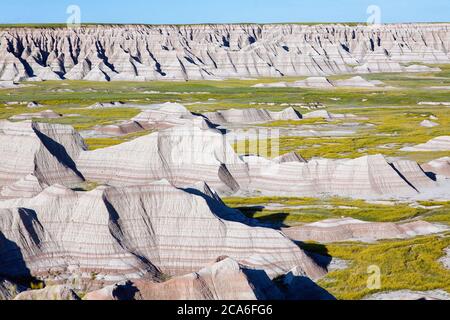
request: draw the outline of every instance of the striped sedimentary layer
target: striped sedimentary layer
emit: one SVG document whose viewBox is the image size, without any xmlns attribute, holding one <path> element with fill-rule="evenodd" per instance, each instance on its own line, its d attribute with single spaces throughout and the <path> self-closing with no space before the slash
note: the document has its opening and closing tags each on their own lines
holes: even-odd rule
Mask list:
<svg viewBox="0 0 450 320">
<path fill-rule="evenodd" d="M 100 81 L 121 80 L 194 79 L 220 79 L 234 77 L 270 77 L 310 75 L 321 76 L 334 74 L 353 73 L 419 71 L 418 66 L 406 71 L 402 64 L 414 62 L 429 63 L 449 63 L 449 24 L 408 24 L 371 26 L 319 25 L 311 26 L 287 24 L 281 25 L 251 25 L 148 26 L 93 26 L 78 28 L 15 28 L 3 29 L 0 33 L 0 80 L 56 80 L 63 79 Z"/>
<path fill-rule="evenodd" d="M 251 108 L 247 109 L 230 109 L 202 114 L 207 118 L 213 123 L 218 124 L 250 123 L 261 123 L 280 120 L 298 120 L 302 119 L 302 115 L 297 111 L 291 107 L 286 109 L 279 112 L 273 112 L 268 110 L 262 109 L 255 109 Z"/>
<path fill-rule="evenodd" d="M 275 112 L 263 109 L 247 108 L 249 109 L 231 109 L 205 113 L 200 115 L 191 113 L 185 106 L 175 103 L 167 103 L 165 104 L 145 107 L 144 111 L 131 120 L 146 128 L 168 128 L 176 126 L 188 125 L 195 126 L 205 129 L 214 127 L 214 125 L 225 124 L 238 124 L 261 123 L 280 120 L 298 120 L 302 119 L 302 115 L 298 111 L 291 107 L 285 109 L 279 112 Z"/>
<path fill-rule="evenodd" d="M 12 300 L 17 294 L 26 289 L 19 285 L 6 279 L 0 277 L 0 301 L 7 300 Z"/>
<path fill-rule="evenodd" d="M 74 301 L 81 300 L 80 298 L 74 291 L 70 286 L 64 285 L 57 285 L 53 286 L 49 286 L 42 289 L 25 291 L 20 293 L 14 297 L 14 300 L 45 301 Z"/>
<path fill-rule="evenodd" d="M 376 223 L 366 222 L 349 218 L 343 219 L 331 219 L 296 227 L 287 228 L 282 230 L 291 238 L 296 241 L 314 241 L 322 243 L 338 242 L 343 241 L 374 241 L 386 239 L 398 239 L 438 233 L 449 229 L 443 227 L 439 227 L 427 222 L 421 221 L 416 221 L 404 223 Z"/>
<path fill-rule="evenodd" d="M 425 174 L 415 162 L 405 161 L 400 164 L 391 164 L 381 155 L 375 155 L 349 160 L 334 160 L 324 159 L 312 160 L 306 163 L 294 159 L 290 162 L 281 163 L 254 156 L 245 157 L 244 161 L 248 164 L 250 180 L 249 189 L 273 195 L 280 194 L 295 196 L 316 196 L 322 194 L 356 197 L 399 196 L 410 196 L 418 194 L 422 190 L 434 187 L 434 182 L 429 178 Z"/>
<path fill-rule="evenodd" d="M 87 179 L 115 185 L 145 184 L 151 181 L 166 179 L 177 186 L 184 187 L 194 184 L 199 181 L 205 181 L 220 193 L 231 194 L 239 192 L 257 192 L 274 195 L 311 196 L 322 194 L 357 197 L 398 196 L 412 196 L 436 186 L 435 182 L 429 178 L 417 163 L 410 161 L 398 161 L 390 164 L 382 155 L 368 156 L 350 160 L 338 160 L 320 159 L 307 162 L 298 157 L 286 158 L 282 161 L 274 161 L 254 156 L 239 157 L 231 147 L 223 134 L 217 130 L 182 126 L 165 130 L 113 147 L 81 153 L 76 164 Z"/>
<path fill-rule="evenodd" d="M 424 152 L 445 151 L 450 151 L 450 136 L 441 136 L 432 139 L 425 143 L 403 148 L 402 151 L 417 152 Z"/>
<path fill-rule="evenodd" d="M 30 198 L 36 195 L 45 189 L 48 185 L 42 182 L 34 175 L 30 174 L 23 178 L 13 183 L 14 184 L 4 186 L 0 191 L 0 198 L 5 199 L 20 198 L 18 197 Z"/>
<path fill-rule="evenodd" d="M 426 164 L 422 166 L 425 171 L 432 173 L 436 175 L 440 175 L 441 176 L 450 178 L 450 157 L 445 157 L 431 161 Z"/>
<path fill-rule="evenodd" d="M 248 184 L 248 176 L 245 163 L 235 153 L 220 131 L 189 126 L 181 126 L 157 132 L 114 147 L 81 153 L 76 163 L 87 179 L 115 185 L 122 185 L 145 184 L 154 180 L 166 179 L 177 186 L 186 186 L 194 184 L 200 181 L 206 181 L 215 189 L 221 192 L 235 192 Z"/>
<path fill-rule="evenodd" d="M 44 185 L 50 185 L 56 183 L 71 185 L 83 181 L 83 177 L 77 169 L 74 161 L 85 147 L 84 143 L 81 137 L 72 127 L 54 124 L 37 123 L 29 121 L 13 123 L 6 121 L 0 121 L 0 152 L 2 156 L 0 163 L 0 195 L 6 197 L 16 195 L 17 197 L 26 196 Z"/>
<path fill-rule="evenodd" d="M 222 110 L 200 114 L 191 113 L 186 107 L 180 104 L 167 102 L 163 104 L 133 106 L 144 110 L 131 120 L 125 120 L 114 124 L 94 127 L 94 131 L 98 134 L 112 136 L 120 136 L 148 130 L 161 130 L 178 126 L 192 126 L 204 129 L 213 128 L 222 125 L 265 123 L 275 121 L 297 121 L 303 119 L 320 118 L 328 120 L 337 119 L 363 119 L 351 114 L 334 114 L 324 110 L 320 110 L 302 114 L 294 108 L 290 107 L 278 112 L 262 109 L 251 108 L 245 109 L 234 109 Z M 133 105 L 125 105 L 130 108 Z"/>
<path fill-rule="evenodd" d="M 220 130 L 187 125 L 179 126 L 153 133 L 119 145 L 93 151 L 85 151 L 82 139 L 71 127 L 29 122 L 16 123 L 0 122 L 0 139 L 5 158 L 0 164 L 0 195 L 5 198 L 33 196 L 47 186 L 56 183 L 71 186 L 84 180 L 88 180 L 116 186 L 144 185 L 164 178 L 179 187 L 190 187 L 196 183 L 205 181 L 221 194 L 234 194 L 240 192 L 259 192 L 276 195 L 308 196 L 322 194 L 357 197 L 384 196 L 412 196 L 437 186 L 428 176 L 417 163 L 410 161 L 397 161 L 390 164 L 382 155 L 368 156 L 350 160 L 338 160 L 318 159 L 307 162 L 299 156 L 287 155 L 280 159 L 270 160 L 255 156 L 240 156 L 235 153 L 226 137 Z"/>
<path fill-rule="evenodd" d="M 325 77 L 309 77 L 303 80 L 292 82 L 286 82 L 264 83 L 257 84 L 252 87 L 257 88 L 280 88 L 284 87 L 305 88 L 328 89 L 336 87 L 368 88 L 372 88 L 378 85 L 383 85 L 383 82 L 375 80 L 376 81 L 369 81 L 365 79 L 360 76 L 356 76 L 351 78 L 347 79 L 333 81 Z M 438 68 L 430 68 L 423 65 L 423 71 L 434 71 L 436 72 L 441 70 Z M 406 67 L 404 70 L 408 70 Z"/>
<path fill-rule="evenodd" d="M 145 128 L 152 129 L 170 128 L 175 126 L 188 125 L 197 126 L 203 128 L 207 128 L 212 127 L 212 124 L 202 116 L 192 114 L 185 106 L 177 103 L 165 103 L 165 104 L 149 106 L 148 108 L 131 120 L 138 123 Z"/>
<path fill-rule="evenodd" d="M 75 278 L 108 282 L 145 278 L 157 280 L 167 275 L 173 276 L 184 275 L 199 270 L 222 256 L 228 256 L 250 269 L 264 270 L 271 278 L 284 274 L 297 265 L 307 276 L 314 278 L 323 274 L 323 270 L 310 259 L 292 242 L 281 233 L 275 230 L 253 226 L 253 221 L 246 219 L 240 212 L 227 208 L 207 186 L 204 193 L 196 189 L 188 190 L 178 189 L 166 182 L 162 181 L 147 186 L 119 188 L 100 187 L 90 192 L 75 192 L 62 186 L 55 185 L 46 189 L 36 197 L 22 200 L 13 207 L 4 206 L 0 211 L 0 274 L 10 278 L 31 276 L 50 277 L 57 282 Z"/>
<path fill-rule="evenodd" d="M 223 260 L 205 267 L 199 271 L 186 275 L 173 278 L 163 283 L 158 283 L 142 280 L 138 280 L 121 283 L 106 287 L 102 289 L 88 293 L 84 298 L 86 300 L 129 300 L 133 299 L 138 300 L 256 300 L 279 299 L 283 297 L 279 290 L 264 272 L 255 272 L 244 268 L 231 258 L 225 258 Z"/>
</svg>

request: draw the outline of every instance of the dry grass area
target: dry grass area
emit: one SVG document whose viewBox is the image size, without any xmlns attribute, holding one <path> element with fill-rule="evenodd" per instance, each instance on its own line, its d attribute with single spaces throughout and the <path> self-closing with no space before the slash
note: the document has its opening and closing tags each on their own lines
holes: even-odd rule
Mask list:
<svg viewBox="0 0 450 320">
<path fill-rule="evenodd" d="M 407 289 L 415 291 L 425 291 L 437 289 L 442 289 L 450 293 L 450 271 L 444 268 L 438 260 L 444 255 L 444 249 L 450 246 L 450 235 L 423 237 L 407 240 L 384 241 L 374 244 L 359 244 L 351 243 L 322 246 L 307 244 L 303 247 L 310 250 L 314 249 L 331 256 L 350 261 L 350 268 L 331 272 L 323 279 L 318 284 L 339 299 L 360 299 L 370 294 Z M 376 266 L 380 268 L 381 274 L 381 288 L 374 290 L 368 288 L 367 283 L 369 276 L 368 270 L 369 266 Z"/>
</svg>

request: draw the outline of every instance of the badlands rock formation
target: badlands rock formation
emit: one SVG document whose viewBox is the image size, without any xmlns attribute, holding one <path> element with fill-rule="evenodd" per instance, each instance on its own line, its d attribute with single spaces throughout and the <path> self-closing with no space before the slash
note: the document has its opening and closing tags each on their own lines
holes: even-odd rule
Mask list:
<svg viewBox="0 0 450 320">
<path fill-rule="evenodd" d="M 253 87 L 258 88 L 271 88 L 284 87 L 303 88 L 326 89 L 337 87 L 372 88 L 378 85 L 382 85 L 384 83 L 377 81 L 368 81 L 360 76 L 356 76 L 351 78 L 342 80 L 333 81 L 325 77 L 309 77 L 304 80 L 297 81 L 293 82 L 285 82 L 267 83 L 254 85 Z"/>
<path fill-rule="evenodd" d="M 274 121 L 281 120 L 302 120 L 302 115 L 298 111 L 291 107 L 279 112 L 275 112 L 263 109 L 255 109 L 251 108 L 247 109 L 231 109 L 214 112 L 204 113 L 203 115 L 207 118 L 213 123 L 218 124 L 232 124 L 241 123 L 245 124 L 256 123 L 261 123 Z"/>
<path fill-rule="evenodd" d="M 435 182 L 431 180 L 414 161 L 399 161 L 389 164 L 382 155 L 368 156 L 351 160 L 334 160 L 320 159 L 307 162 L 295 158 L 282 163 L 255 156 L 238 156 L 231 147 L 226 136 L 217 130 L 186 126 L 181 126 L 157 132 L 120 145 L 93 151 L 82 152 L 77 161 L 78 167 L 86 179 L 118 186 L 144 184 L 165 178 L 178 187 L 185 187 L 199 182 L 200 177 L 221 194 L 234 194 L 238 192 L 259 192 L 272 195 L 313 196 L 320 194 L 329 194 L 341 196 L 369 197 L 384 196 L 408 196 L 415 195 L 424 190 L 435 187 Z"/>
<path fill-rule="evenodd" d="M 305 159 L 300 155 L 295 152 L 290 152 L 292 153 L 285 154 L 281 156 L 274 159 L 274 162 L 282 164 L 281 163 L 297 162 L 306 163 L 307 163 L 307 160 Z"/>
<path fill-rule="evenodd" d="M 300 284 L 309 281 L 305 293 L 315 287 L 308 278 L 316 279 L 326 272 L 282 232 L 262 226 L 233 209 L 226 207 L 217 194 L 204 181 L 223 194 L 253 193 L 301 196 L 315 196 L 322 194 L 362 197 L 405 196 L 416 195 L 435 187 L 436 183 L 428 177 L 417 163 L 409 161 L 395 161 L 390 163 L 381 155 L 349 160 L 306 160 L 293 152 L 271 160 L 255 156 L 238 156 L 223 133 L 210 127 L 210 122 L 205 117 L 188 113 L 180 106 L 166 105 L 149 111 L 137 124 L 179 119 L 182 123 L 120 145 L 88 152 L 80 135 L 70 126 L 37 123 L 30 121 L 13 123 L 6 121 L 0 122 L 0 145 L 2 157 L 0 164 L 0 274 L 7 279 L 30 278 L 50 279 L 59 284 L 75 283 L 75 287 L 55 286 L 19 294 L 16 299 L 78 299 L 73 290 L 83 290 L 92 285 L 96 288 L 113 285 L 89 294 L 88 299 L 117 299 L 122 289 L 129 293 L 129 282 L 123 287 L 120 282 L 131 281 L 133 297 L 143 299 L 268 299 L 290 296 L 299 296 Z M 286 230 L 295 241 L 304 236 L 333 241 L 366 237 L 372 239 L 409 236 L 435 232 L 431 225 L 420 222 L 402 225 L 371 225 L 359 231 L 360 223 L 348 222 L 344 233 L 331 230 L 328 237 L 320 230 L 291 234 L 295 229 Z M 107 184 L 88 192 L 75 191 L 71 188 L 86 180 Z M 9 299 L 16 295 L 11 281 L 0 280 L 0 295 Z M 286 289 L 279 291 L 270 280 L 284 275 Z M 291 108 L 279 113 L 267 113 L 273 119 L 294 116 Z M 201 119 L 208 126 L 192 126 L 191 119 Z M 251 114 L 244 120 L 249 121 L 257 118 Z"/>
<path fill-rule="evenodd" d="M 135 117 L 130 120 L 126 120 L 112 125 L 98 126 L 94 127 L 94 129 L 97 133 L 112 136 L 120 136 L 138 132 L 142 132 L 147 130 L 160 130 L 184 125 L 197 127 L 207 129 L 215 126 L 204 116 L 191 113 L 186 107 L 180 104 L 167 102 L 163 104 L 132 106 L 141 108 L 143 111 Z M 113 103 L 111 104 L 96 104 L 90 108 L 107 108 L 111 105 L 113 107 L 117 104 Z M 122 107 L 129 107 L 129 105 L 122 105 Z"/>
<path fill-rule="evenodd" d="M 256 226 L 238 211 L 226 207 L 216 195 L 205 185 L 203 193 L 197 189 L 178 189 L 166 182 L 162 181 L 144 186 L 120 188 L 100 187 L 90 192 L 76 192 L 57 184 L 46 189 L 34 198 L 21 200 L 13 203 L 0 202 L 0 269 L 0 273 L 8 278 L 21 277 L 49 277 L 54 280 L 64 282 L 71 280 L 113 283 L 125 280 L 145 278 L 151 280 L 163 279 L 163 275 L 180 276 L 199 270 L 223 256 L 228 256 L 247 268 L 264 271 L 271 279 L 284 274 L 296 266 L 308 277 L 315 278 L 323 274 L 323 269 L 315 264 L 307 255 L 281 233 L 275 230 Z"/>
<path fill-rule="evenodd" d="M 24 86 L 26 85 L 21 85 L 16 83 L 12 81 L 0 81 L 0 89 L 12 89 L 19 88 Z"/>
<path fill-rule="evenodd" d="M 332 83 L 337 87 L 363 87 L 361 88 L 368 87 L 375 87 L 380 82 L 374 82 L 368 81 L 360 76 L 356 76 L 349 79 L 337 80 Z"/>
<path fill-rule="evenodd" d="M 164 179 L 179 187 L 189 187 L 198 183 L 205 181 L 221 194 L 235 194 L 241 192 L 261 192 L 265 194 L 276 195 L 307 196 L 321 194 L 362 197 L 393 196 L 411 196 L 436 187 L 436 183 L 428 177 L 417 163 L 410 161 L 397 161 L 389 164 L 382 155 L 364 157 L 350 160 L 336 160 L 318 159 L 307 162 L 299 157 L 285 156 L 280 159 L 270 160 L 255 156 L 240 156 L 234 152 L 226 136 L 219 130 L 188 125 L 175 127 L 153 133 L 119 145 L 93 151 L 86 151 L 82 139 L 71 127 L 29 122 L 14 123 L 0 122 L 0 144 L 4 150 L 5 160 L 0 163 L 0 194 L 5 198 L 33 196 L 47 186 L 57 183 L 70 187 L 86 180 L 117 186 L 143 185 Z"/>
<path fill-rule="evenodd" d="M 214 126 L 208 122 L 208 120 L 201 116 L 192 114 L 185 106 L 177 103 L 167 103 L 159 105 L 154 105 L 146 106 L 144 111 L 134 118 L 132 120 L 147 129 L 159 129 L 168 128 L 176 126 L 187 125 L 196 126 L 202 128 L 209 128 Z"/>
<path fill-rule="evenodd" d="M 27 104 L 27 108 L 33 109 L 34 108 L 39 108 L 43 106 L 33 101 L 32 101 L 28 103 Z"/>
<path fill-rule="evenodd" d="M 414 66 L 405 67 L 401 64 L 416 62 L 428 64 L 449 63 L 448 42 L 450 28 L 448 24 L 385 25 L 376 27 L 370 26 L 319 25 L 313 26 L 287 24 L 283 25 L 213 25 L 177 26 L 93 26 L 76 29 L 63 28 L 59 29 L 19 28 L 2 29 L 0 33 L 0 81 L 41 80 L 56 80 L 63 79 L 99 81 L 123 80 L 188 79 L 220 79 L 234 77 L 324 76 L 333 74 L 381 72 L 424 71 L 424 67 Z"/>
<path fill-rule="evenodd" d="M 59 285 L 55 286 L 50 286 L 43 289 L 26 291 L 19 294 L 13 300 L 43 300 L 48 301 L 53 300 L 57 301 L 64 300 L 66 301 L 71 300 L 81 300 L 78 296 L 73 290 L 73 289 L 68 286 L 64 285 Z"/>
<path fill-rule="evenodd" d="M 291 106 L 281 111 L 272 111 L 264 109 L 246 108 L 248 109 L 234 109 L 222 110 L 200 114 L 191 113 L 186 107 L 178 103 L 167 102 L 163 104 L 139 105 L 135 105 L 121 104 L 121 107 L 130 107 L 142 109 L 142 112 L 130 120 L 125 120 L 111 125 L 97 126 L 93 128 L 94 134 L 110 136 L 121 136 L 148 130 L 159 130 L 181 126 L 188 126 L 197 127 L 202 129 L 215 128 L 224 125 L 233 125 L 265 123 L 275 121 L 298 121 L 304 119 L 321 118 L 326 120 L 341 119 L 366 119 L 352 114 L 341 114 L 331 113 L 325 110 L 319 110 L 303 114 Z M 98 103 L 88 108 L 104 108 L 115 107 L 116 103 Z M 92 129 L 88 132 L 92 135 Z"/>
<path fill-rule="evenodd" d="M 86 108 L 86 109 L 93 110 L 101 109 L 116 108 L 121 108 L 126 107 L 128 106 L 121 102 L 100 103 L 98 102 Z"/>
<path fill-rule="evenodd" d="M 262 109 L 249 108 L 245 109 L 233 109 L 221 110 L 213 112 L 208 112 L 201 114 L 193 114 L 184 106 L 178 103 L 167 103 L 156 105 L 143 105 L 139 107 L 144 111 L 131 120 L 145 128 L 160 129 L 183 125 L 190 125 L 199 127 L 205 129 L 214 127 L 214 125 L 231 124 L 240 124 L 261 123 L 280 120 L 298 120 L 302 119 L 302 115 L 294 108 L 290 107 L 278 112 Z"/>
<path fill-rule="evenodd" d="M 449 247 L 444 250 L 445 254 L 445 255 L 438 261 L 442 263 L 445 268 L 450 270 L 450 247 Z"/>
<path fill-rule="evenodd" d="M 74 160 L 86 146 L 80 136 L 71 126 L 37 123 L 29 121 L 14 123 L 6 121 L 0 121 L 0 147 L 2 158 L 0 165 L 0 195 L 25 196 L 33 190 L 41 190 L 40 186 L 58 183 L 70 186 L 84 180 L 81 174 L 77 169 Z M 15 195 L 13 191 L 19 191 Z M 21 194 L 21 190 L 26 194 Z"/>
<path fill-rule="evenodd" d="M 326 220 L 297 227 L 283 229 L 283 232 L 295 241 L 313 241 L 323 243 L 346 241 L 360 241 L 369 242 L 386 239 L 391 239 L 406 238 L 430 234 L 439 233 L 445 230 L 445 229 L 423 221 L 417 221 L 397 224 L 393 223 L 374 223 L 366 222 L 350 218 L 345 218 L 341 219 L 336 219 Z"/>
<path fill-rule="evenodd" d="M 450 102 L 429 102 L 425 101 L 423 102 L 419 102 L 418 105 L 433 106 L 450 106 Z"/>
<path fill-rule="evenodd" d="M 9 300 L 11 300 L 21 292 L 25 290 L 24 288 L 8 280 L 1 278 L 0 279 L 0 301 Z"/>
<path fill-rule="evenodd" d="M 412 188 L 419 192 L 422 192 L 428 189 L 430 189 L 436 186 L 435 182 L 430 178 L 416 162 L 407 160 L 398 160 L 390 163 L 391 167 L 407 182 L 409 183 Z"/>
<path fill-rule="evenodd" d="M 388 163 L 382 155 L 375 155 L 349 160 L 332 160 L 324 159 L 312 160 L 306 163 L 295 161 L 280 164 L 263 158 L 252 156 L 243 158 L 249 167 L 250 184 L 249 188 L 270 195 L 306 196 L 315 196 L 322 194 L 341 196 L 356 197 L 405 196 L 418 195 L 421 191 L 435 186 L 434 182 L 429 178 L 425 174 L 415 162 L 406 161 L 400 165 Z"/>
<path fill-rule="evenodd" d="M 32 120 L 33 118 L 48 119 L 55 119 L 63 117 L 62 116 L 62 115 L 57 113 L 52 110 L 45 110 L 45 111 L 34 113 L 27 113 L 16 115 L 13 116 L 8 119 L 13 120 L 19 121 L 23 120 Z"/>
<path fill-rule="evenodd" d="M 112 125 L 107 125 L 101 126 L 103 125 L 95 126 L 93 129 L 96 133 L 101 135 L 103 134 L 109 136 L 122 136 L 145 131 L 147 129 L 137 122 L 133 121 L 128 121 L 124 120 Z"/>
<path fill-rule="evenodd" d="M 331 113 L 325 110 L 319 110 L 311 112 L 302 115 L 304 119 L 308 119 L 321 118 L 327 120 L 340 119 L 344 119 L 351 118 L 355 119 L 358 117 L 352 114 L 339 114 Z"/>
<path fill-rule="evenodd" d="M 291 83 L 284 82 L 272 83 L 262 84 L 258 84 L 254 86 L 255 88 L 266 87 L 272 88 L 275 87 L 288 87 L 309 88 L 324 89 L 333 87 L 333 85 L 331 81 L 325 77 L 308 77 L 307 79 L 298 81 Z"/>
<path fill-rule="evenodd" d="M 425 120 L 420 123 L 420 124 L 422 127 L 431 128 L 438 126 L 439 126 L 439 124 L 435 122 L 429 120 Z"/>
<path fill-rule="evenodd" d="M 418 72 L 437 72 L 441 71 L 441 69 L 437 67 L 432 68 L 427 66 L 414 64 L 409 66 L 408 66 L 403 69 L 406 72 L 413 72 L 411 73 Z"/>
<path fill-rule="evenodd" d="M 427 172 L 430 172 L 434 174 L 450 178 L 450 157 L 444 157 L 439 159 L 431 161 L 421 167 Z"/>
<path fill-rule="evenodd" d="M 401 149 L 403 151 L 417 152 L 438 151 L 450 151 L 450 136 L 442 136 L 433 139 L 425 143 L 410 147 L 406 147 Z"/>
<path fill-rule="evenodd" d="M 267 276 L 264 272 L 257 272 L 242 268 L 237 262 L 229 258 L 227 258 L 196 272 L 183 276 L 175 277 L 163 283 L 158 283 L 142 280 L 131 281 L 106 287 L 100 290 L 88 293 L 84 298 L 86 300 L 129 300 L 133 299 L 138 300 L 256 300 L 279 299 L 283 297 L 281 292 Z"/>
<path fill-rule="evenodd" d="M 35 175 L 30 174 L 10 185 L 5 185 L 0 191 L 0 199 L 9 199 L 22 197 L 25 198 L 30 198 L 36 195 L 45 189 L 48 185 L 44 182 L 40 181 Z"/>
<path fill-rule="evenodd" d="M 95 133 L 99 135 L 116 136 L 121 136 L 133 133 L 151 130 L 159 130 L 181 126 L 188 126 L 197 127 L 203 129 L 215 128 L 224 125 L 237 125 L 265 123 L 275 121 L 298 121 L 302 119 L 321 118 L 326 120 L 343 119 L 364 119 L 351 114 L 339 114 L 331 113 L 325 110 L 320 110 L 304 114 L 303 115 L 293 107 L 289 107 L 281 111 L 272 111 L 264 109 L 257 109 L 253 108 L 243 109 L 234 109 L 222 110 L 200 114 L 191 113 L 186 107 L 180 104 L 167 102 L 169 103 L 154 105 L 141 105 L 139 106 L 143 111 L 135 117 L 130 120 L 121 121 L 115 124 L 102 126 L 97 126 L 93 128 Z"/>
<path fill-rule="evenodd" d="M 324 77 L 309 77 L 307 79 L 295 82 L 293 85 L 294 87 L 315 88 L 330 88 L 334 87 L 330 80 Z"/>
<path fill-rule="evenodd" d="M 117 146 L 81 153 L 77 161 L 78 168 L 88 180 L 99 181 L 113 185 L 127 185 L 146 184 L 155 180 L 166 179 L 177 186 L 184 187 L 189 186 L 204 180 L 216 190 L 222 193 L 235 193 L 241 188 L 245 188 L 249 179 L 245 163 L 235 153 L 223 134 L 219 131 L 214 129 L 202 129 L 198 127 L 186 126 L 179 126 L 151 134 Z"/>
<path fill-rule="evenodd" d="M 225 257 L 224 260 L 204 268 L 198 272 L 184 276 L 175 277 L 163 283 L 157 283 L 141 280 L 122 282 L 87 294 L 83 299 L 88 300 L 217 300 L 278 300 L 282 299 L 303 300 L 334 300 L 333 296 L 306 277 L 304 277 L 299 269 L 295 268 L 275 282 L 270 281 L 266 274 L 262 272 L 245 269 L 233 260 Z"/>
</svg>

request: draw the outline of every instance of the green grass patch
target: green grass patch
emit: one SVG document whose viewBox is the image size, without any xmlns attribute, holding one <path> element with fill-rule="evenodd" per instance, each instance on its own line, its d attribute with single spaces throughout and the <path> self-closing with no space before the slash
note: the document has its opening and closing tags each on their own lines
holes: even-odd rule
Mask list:
<svg viewBox="0 0 450 320">
<path fill-rule="evenodd" d="M 304 119 L 296 121 L 297 120 L 285 120 L 275 121 L 259 125 L 259 126 L 264 127 L 294 127 L 304 125 L 316 125 L 333 123 L 335 121 L 328 121 L 323 119 L 317 118 L 315 119 Z"/>
<path fill-rule="evenodd" d="M 320 221 L 326 219 L 337 219 L 343 217 L 349 217 L 365 221 L 374 222 L 397 222 L 409 219 L 420 218 L 432 222 L 437 222 L 450 224 L 450 202 L 419 202 L 423 207 L 412 206 L 408 203 L 394 202 L 391 204 L 385 204 L 371 203 L 361 200 L 334 197 L 332 198 L 300 198 L 278 197 L 257 197 L 253 198 L 223 198 L 224 202 L 229 206 L 241 210 L 246 216 L 257 219 L 264 222 L 269 222 L 278 224 L 293 225 L 300 223 L 308 223 Z M 272 207 L 275 204 L 279 205 L 280 209 Z M 272 205 L 268 210 L 265 207 Z M 434 206 L 439 206 L 439 208 L 434 208 Z"/>
<path fill-rule="evenodd" d="M 347 137 L 282 137 L 273 142 L 279 144 L 281 154 L 289 153 L 294 151 L 309 159 L 314 157 L 333 158 L 356 158 L 367 155 L 382 154 L 386 156 L 407 157 L 421 163 L 444 156 L 449 156 L 450 152 L 404 152 L 399 150 L 405 146 L 424 143 L 436 137 L 450 134 L 450 113 L 443 107 L 431 108 L 417 107 L 399 108 L 386 107 L 374 108 L 362 108 L 355 110 L 337 110 L 346 113 L 352 113 L 371 120 L 351 120 L 351 122 L 358 122 L 362 124 L 372 124 L 372 127 L 359 128 L 355 135 Z M 430 118 L 430 116 L 436 116 L 439 126 L 432 128 L 426 128 L 419 125 L 422 121 Z M 283 126 L 282 122 L 275 125 Z M 295 121 L 299 125 L 302 121 Z"/>
<path fill-rule="evenodd" d="M 331 272 L 323 279 L 319 281 L 319 285 L 323 287 L 339 299 L 356 300 L 375 293 L 407 289 L 417 291 L 424 291 L 442 289 L 450 293 L 450 272 L 438 261 L 444 254 L 444 249 L 450 246 L 450 238 L 448 234 L 442 237 L 430 236 L 407 240 L 384 241 L 374 244 L 359 244 L 351 243 L 321 246 L 319 251 L 322 255 L 324 252 L 333 257 L 351 261 L 350 268 Z M 368 271 L 369 266 L 379 266 L 381 273 L 381 289 L 371 290 L 367 288 L 367 282 L 370 275 Z M 306 249 L 315 248 L 310 244 Z"/>
<path fill-rule="evenodd" d="M 95 150 L 113 146 L 121 144 L 136 139 L 136 138 L 151 134 L 153 132 L 151 131 L 144 131 L 142 132 L 134 133 L 127 135 L 119 137 L 109 138 L 89 138 L 85 139 L 85 141 L 87 145 L 89 150 Z"/>
</svg>

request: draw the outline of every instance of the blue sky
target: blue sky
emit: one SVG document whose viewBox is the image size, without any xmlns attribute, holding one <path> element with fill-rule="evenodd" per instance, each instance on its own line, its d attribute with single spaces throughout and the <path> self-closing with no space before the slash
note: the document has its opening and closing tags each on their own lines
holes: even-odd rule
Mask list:
<svg viewBox="0 0 450 320">
<path fill-rule="evenodd" d="M 65 22 L 68 17 L 66 10 L 69 5 L 74 4 L 81 8 L 81 22 L 116 23 L 141 23 L 154 24 L 177 23 L 219 23 L 256 22 L 260 23 L 283 22 L 343 22 L 358 21 L 365 22 L 368 16 L 366 10 L 369 5 L 378 5 L 381 9 L 382 23 L 401 22 L 450 22 L 450 0 L 300 0 L 70 0 L 0 0 L 0 24 L 7 23 L 54 23 Z"/>
</svg>

